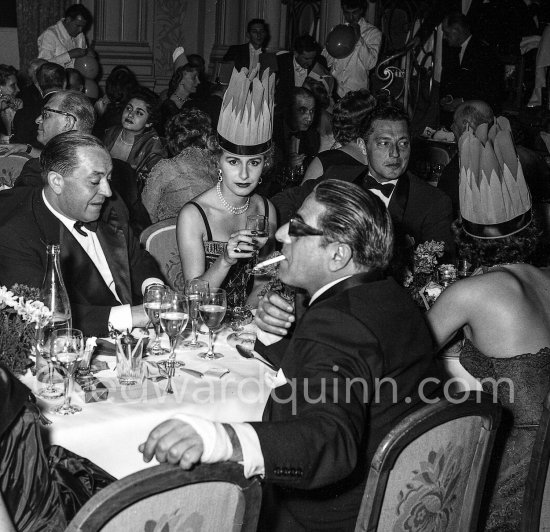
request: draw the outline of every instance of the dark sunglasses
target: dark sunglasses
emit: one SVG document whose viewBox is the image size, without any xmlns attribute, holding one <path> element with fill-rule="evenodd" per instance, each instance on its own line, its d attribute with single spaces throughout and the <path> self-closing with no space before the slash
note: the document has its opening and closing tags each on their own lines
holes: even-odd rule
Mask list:
<svg viewBox="0 0 550 532">
<path fill-rule="evenodd" d="M 76 116 L 70 113 L 61 111 L 59 110 L 52 109 L 48 107 L 43 107 L 42 110 L 41 114 L 42 120 L 46 120 L 48 118 L 48 114 L 46 113 L 54 113 L 59 114 L 73 118 L 76 123 L 77 119 Z"/>
<path fill-rule="evenodd" d="M 325 233 L 321 230 L 313 227 L 296 218 L 291 218 L 289 222 L 288 235 L 293 237 L 314 236 L 321 236 Z"/>
</svg>

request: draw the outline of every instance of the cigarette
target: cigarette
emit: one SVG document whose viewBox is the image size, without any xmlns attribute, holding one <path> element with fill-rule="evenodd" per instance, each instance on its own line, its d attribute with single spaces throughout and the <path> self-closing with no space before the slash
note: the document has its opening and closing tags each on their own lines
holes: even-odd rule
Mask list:
<svg viewBox="0 0 550 532">
<path fill-rule="evenodd" d="M 270 265 L 274 264 L 283 260 L 285 260 L 286 257 L 283 255 L 280 255 L 273 257 L 262 262 L 261 262 L 254 266 L 253 270 L 255 270 L 263 268 Z"/>
</svg>

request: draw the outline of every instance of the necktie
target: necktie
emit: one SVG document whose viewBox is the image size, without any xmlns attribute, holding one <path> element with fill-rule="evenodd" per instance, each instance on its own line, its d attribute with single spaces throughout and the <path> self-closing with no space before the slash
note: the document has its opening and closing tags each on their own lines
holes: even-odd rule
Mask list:
<svg viewBox="0 0 550 532">
<path fill-rule="evenodd" d="M 395 185 L 391 183 L 385 184 L 380 183 L 370 175 L 364 177 L 363 183 L 363 187 L 369 189 L 375 189 L 380 191 L 386 198 L 390 197 L 395 187 Z"/>
<path fill-rule="evenodd" d="M 87 233 L 82 230 L 82 227 L 84 227 L 88 230 L 94 232 L 98 231 L 97 230 L 98 222 L 96 221 L 90 222 L 86 222 L 76 221 L 74 225 L 75 230 L 80 234 L 87 237 Z"/>
</svg>

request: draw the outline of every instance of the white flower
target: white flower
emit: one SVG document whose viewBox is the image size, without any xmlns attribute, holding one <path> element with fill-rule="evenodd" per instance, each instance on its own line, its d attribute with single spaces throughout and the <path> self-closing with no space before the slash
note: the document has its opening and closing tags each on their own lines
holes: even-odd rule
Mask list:
<svg viewBox="0 0 550 532">
<path fill-rule="evenodd" d="M 443 291 L 443 287 L 438 284 L 434 282 L 430 282 L 425 286 L 423 290 L 426 295 L 430 300 L 435 301 Z"/>
<path fill-rule="evenodd" d="M 14 296 L 13 292 L 8 290 L 4 285 L 0 289 L 0 310 L 7 306 L 11 307 L 15 307 L 17 300 Z"/>
</svg>

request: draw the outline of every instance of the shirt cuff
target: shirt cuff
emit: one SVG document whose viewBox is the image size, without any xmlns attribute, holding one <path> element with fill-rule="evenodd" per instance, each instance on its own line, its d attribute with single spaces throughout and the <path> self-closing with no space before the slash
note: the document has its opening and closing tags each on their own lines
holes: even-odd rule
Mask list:
<svg viewBox="0 0 550 532">
<path fill-rule="evenodd" d="M 148 278 L 143 281 L 141 288 L 142 294 L 144 294 L 146 289 L 149 285 L 155 284 L 159 284 L 163 285 L 167 284 L 162 280 L 158 278 Z"/>
<path fill-rule="evenodd" d="M 265 346 L 268 346 L 273 344 L 279 341 L 285 337 L 277 335 L 273 333 L 270 333 L 258 328 L 257 331 L 257 340 L 261 341 Z"/>
<path fill-rule="evenodd" d="M 132 307 L 129 304 L 123 305 L 112 307 L 109 316 L 109 321 L 113 326 L 116 329 L 120 331 L 130 330 L 133 328 L 131 308 Z"/>
<path fill-rule="evenodd" d="M 249 478 L 255 475 L 265 476 L 265 465 L 260 443 L 257 433 L 249 423 L 230 423 L 235 431 L 239 440 L 241 446 L 243 457 L 243 466 L 245 478 Z"/>
</svg>

